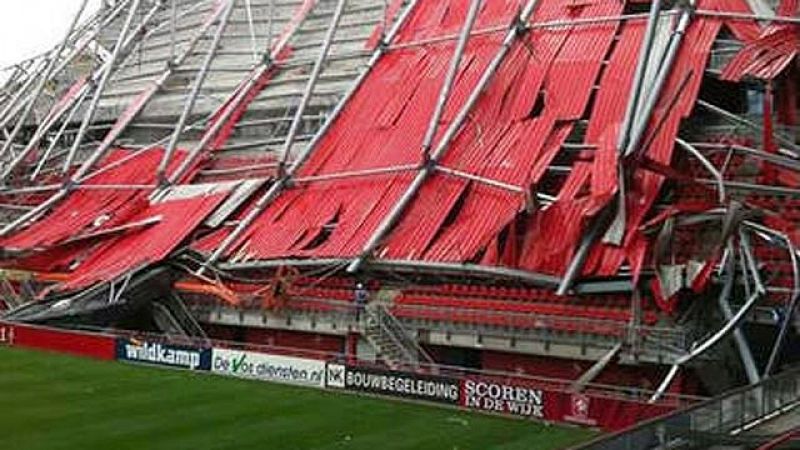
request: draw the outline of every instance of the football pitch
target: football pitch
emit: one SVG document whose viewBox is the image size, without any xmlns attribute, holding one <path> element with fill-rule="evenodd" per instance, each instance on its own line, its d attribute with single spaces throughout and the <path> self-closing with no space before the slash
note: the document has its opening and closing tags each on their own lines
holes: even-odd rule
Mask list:
<svg viewBox="0 0 800 450">
<path fill-rule="evenodd" d="M 542 450 L 564 448 L 592 437 L 592 432 L 576 428 L 565 428 L 414 404 L 185 372 L 159 369 L 0 347 L 0 449 L 18 450 L 55 449 L 133 449 L 140 450 L 163 449 L 272 449 L 289 450 L 320 449 L 510 449 Z"/>
</svg>

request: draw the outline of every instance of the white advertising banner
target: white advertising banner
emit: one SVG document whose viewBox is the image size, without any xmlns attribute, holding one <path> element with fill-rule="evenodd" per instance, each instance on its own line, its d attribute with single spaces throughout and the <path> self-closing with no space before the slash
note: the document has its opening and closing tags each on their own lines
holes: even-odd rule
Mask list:
<svg viewBox="0 0 800 450">
<path fill-rule="evenodd" d="M 316 360 L 236 350 L 213 348 L 211 371 L 215 373 L 251 379 L 279 382 L 312 387 L 325 387 L 325 362 Z"/>
</svg>

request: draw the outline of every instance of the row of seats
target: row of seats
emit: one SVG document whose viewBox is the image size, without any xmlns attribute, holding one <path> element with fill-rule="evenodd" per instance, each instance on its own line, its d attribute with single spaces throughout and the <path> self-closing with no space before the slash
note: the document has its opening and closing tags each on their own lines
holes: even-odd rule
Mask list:
<svg viewBox="0 0 800 450">
<path fill-rule="evenodd" d="M 524 302 L 490 299 L 470 299 L 442 296 L 404 294 L 395 298 L 394 313 L 402 317 L 441 321 L 465 322 L 525 328 L 550 328 L 568 331 L 579 331 L 598 334 L 615 334 L 624 329 L 621 325 L 628 323 L 631 319 L 631 311 L 627 308 L 613 308 L 575 304 L 562 304 Z M 644 323 L 652 325 L 659 319 L 654 311 L 644 311 Z"/>
<path fill-rule="evenodd" d="M 396 304 L 414 305 L 438 307 L 489 310 L 517 313 L 547 315 L 557 315 L 624 322 L 630 320 L 630 309 L 608 308 L 592 306 L 561 304 L 522 302 L 487 299 L 463 299 L 454 297 L 438 296 L 427 296 L 403 295 L 394 300 Z"/>
<path fill-rule="evenodd" d="M 532 315 L 510 314 L 487 314 L 487 311 L 482 311 L 467 309 L 433 309 L 422 311 L 412 305 L 395 305 L 392 309 L 393 314 L 398 318 L 419 319 L 442 322 L 459 323 L 464 323 L 526 329 L 540 329 L 566 332 L 614 336 L 621 336 L 625 330 L 621 323 L 609 322 L 596 322 L 580 321 L 560 316 L 550 316 L 546 317 Z"/>
<path fill-rule="evenodd" d="M 296 310 L 312 312 L 346 312 L 351 311 L 349 303 L 340 302 L 324 301 L 301 297 L 292 297 L 285 306 L 291 309 Z"/>
<path fill-rule="evenodd" d="M 573 301 L 605 307 L 628 307 L 630 300 L 628 295 L 603 295 L 574 297 L 557 295 L 551 290 L 516 287 L 458 284 L 448 284 L 439 286 L 420 286 L 405 290 L 404 295 L 416 296 L 454 297 L 468 299 L 497 299 L 521 302 L 564 304 Z"/>
<path fill-rule="evenodd" d="M 291 297 L 309 297 L 318 298 L 322 300 L 341 301 L 349 302 L 354 300 L 354 290 L 352 289 L 331 288 L 316 286 L 310 286 L 306 287 L 293 285 L 287 289 L 287 294 Z"/>
</svg>

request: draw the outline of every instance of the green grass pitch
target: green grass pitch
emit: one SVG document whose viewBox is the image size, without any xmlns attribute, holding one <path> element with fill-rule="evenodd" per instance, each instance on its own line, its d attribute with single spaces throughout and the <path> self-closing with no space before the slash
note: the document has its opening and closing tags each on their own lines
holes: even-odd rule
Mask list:
<svg viewBox="0 0 800 450">
<path fill-rule="evenodd" d="M 590 431 L 574 428 L 565 428 L 407 403 L 177 371 L 159 369 L 6 348 L 0 348 L 0 449 L 16 450 L 59 449 L 102 450 L 265 449 L 285 450 L 304 449 L 481 449 L 559 449 L 593 437 Z"/>
</svg>

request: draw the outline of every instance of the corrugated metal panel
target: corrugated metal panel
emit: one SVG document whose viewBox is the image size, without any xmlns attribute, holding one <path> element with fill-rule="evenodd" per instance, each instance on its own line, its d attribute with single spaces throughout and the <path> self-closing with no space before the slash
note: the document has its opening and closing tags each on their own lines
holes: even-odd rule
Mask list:
<svg viewBox="0 0 800 450">
<path fill-rule="evenodd" d="M 48 214 L 25 229 L 0 240 L 0 244 L 3 248 L 22 252 L 39 251 L 56 245 L 76 235 L 122 224 L 146 204 L 149 191 L 140 189 L 77 189 Z M 131 151 L 118 149 L 111 152 L 102 160 L 100 173 L 86 182 L 90 184 L 99 186 L 138 185 L 154 184 L 156 168 L 163 155 L 163 149 L 155 149 L 137 153 Z M 183 153 L 179 152 L 169 168 L 170 171 L 175 169 L 182 159 Z"/>
<path fill-rule="evenodd" d="M 366 79 L 298 174 L 303 177 L 413 164 L 421 161 L 421 146 L 454 46 L 453 40 L 393 51 L 384 56 Z M 386 175 L 311 182 L 288 190 L 269 207 L 230 252 L 235 254 L 244 248 L 253 258 L 345 256 L 355 256 L 378 224 L 410 182 L 410 174 Z M 399 35 L 398 42 L 404 42 L 452 34 L 460 28 L 466 13 L 467 2 L 453 0 L 445 2 L 425 2 L 414 10 Z M 445 122 L 459 109 L 499 45 L 499 36 L 479 36 L 470 40 L 462 67 L 444 115 Z M 486 2 L 478 17 L 476 28 L 509 23 L 522 2 L 510 1 Z M 326 226 L 324 237 L 319 233 Z"/>
<path fill-rule="evenodd" d="M 739 81 L 746 76 L 767 80 L 773 79 L 782 73 L 797 56 L 800 51 L 800 40 L 798 36 L 797 27 L 787 26 L 772 27 L 759 38 L 742 48 L 724 68 L 720 77 L 725 80 L 732 81 Z"/>
</svg>

